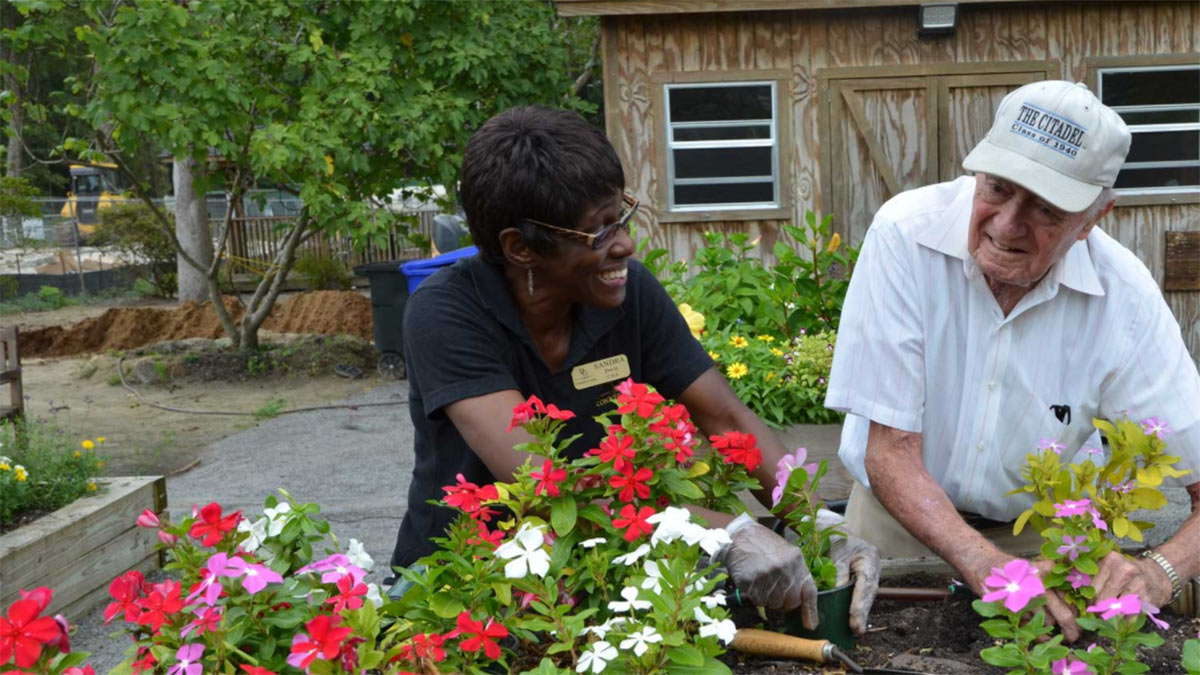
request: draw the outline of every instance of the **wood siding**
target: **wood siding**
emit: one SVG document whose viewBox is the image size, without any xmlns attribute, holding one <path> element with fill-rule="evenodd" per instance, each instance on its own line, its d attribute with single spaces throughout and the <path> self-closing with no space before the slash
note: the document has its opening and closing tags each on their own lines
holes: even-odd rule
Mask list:
<svg viewBox="0 0 1200 675">
<path fill-rule="evenodd" d="M 1200 4 L 1174 1 L 1129 1 L 1104 3 L 960 4 L 958 28 L 952 36 L 919 40 L 914 7 L 612 16 L 603 17 L 607 131 L 626 167 L 628 186 L 644 203 L 638 218 L 653 247 L 667 248 L 673 260 L 689 259 L 702 242 L 702 231 L 746 231 L 761 237 L 760 250 L 769 251 L 779 237 L 782 223 L 798 221 L 804 210 L 833 211 L 834 199 L 822 193 L 821 132 L 822 79 L 833 68 L 934 66 L 943 69 L 970 64 L 1051 61 L 1064 79 L 1087 80 L 1088 58 L 1133 55 L 1188 54 L 1200 51 Z M 662 191 L 659 160 L 665 127 L 654 93 L 665 73 L 713 73 L 717 82 L 722 71 L 781 70 L 791 74 L 783 89 L 790 97 L 790 137 L 794 145 L 786 179 L 792 193 L 792 218 L 659 223 L 655 209 Z M 1200 204 L 1119 206 L 1100 226 L 1137 254 L 1162 285 L 1167 230 L 1200 230 Z M 959 159 L 968 148 L 959 147 L 986 132 L 992 110 L 1006 89 L 994 86 L 985 98 L 951 94 L 948 106 L 953 123 L 942 159 Z M 867 91 L 851 95 L 867 114 L 902 115 L 928 109 L 923 92 L 914 89 L 886 99 Z M 1200 355 L 1200 291 L 1177 291 L 1164 296 L 1180 322 L 1192 356 Z M 897 164 L 896 178 L 905 185 L 938 165 L 934 157 L 906 155 L 906 148 L 921 144 L 878 141 L 877 152 Z M 846 177 L 872 201 L 879 199 L 883 176 Z M 860 143 L 853 151 L 870 160 L 868 143 Z M 918 133 L 926 124 L 919 124 L 895 125 Z M 940 168 L 939 178 L 953 177 L 959 171 Z M 986 102 L 990 108 L 985 119 L 976 109 Z"/>
</svg>

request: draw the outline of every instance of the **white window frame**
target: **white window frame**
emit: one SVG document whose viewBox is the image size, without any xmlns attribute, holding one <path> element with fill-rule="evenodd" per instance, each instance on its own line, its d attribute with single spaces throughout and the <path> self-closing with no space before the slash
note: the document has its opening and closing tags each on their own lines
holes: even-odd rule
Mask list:
<svg viewBox="0 0 1200 675">
<path fill-rule="evenodd" d="M 1195 71 L 1200 69 L 1200 55 L 1172 54 L 1153 56 L 1096 57 L 1088 59 L 1089 80 L 1098 98 L 1104 102 L 1103 81 L 1106 73 L 1180 71 Z M 1118 205 L 1130 205 L 1172 203 L 1200 203 L 1200 185 L 1127 188 L 1115 189 L 1119 196 Z M 1200 131 L 1200 121 L 1194 123 L 1146 124 L 1128 124 L 1132 134 L 1180 131 Z M 1200 109 L 1200 101 L 1192 103 L 1161 105 L 1137 105 L 1111 106 L 1117 113 Z M 1128 162 L 1121 168 L 1166 168 L 1178 166 L 1193 166 L 1200 164 L 1200 160 L 1179 160 L 1159 162 Z"/>
<path fill-rule="evenodd" d="M 764 209 L 777 209 L 781 207 L 780 142 L 778 130 L 779 88 L 775 80 L 723 81 L 663 84 L 663 91 L 666 150 L 666 166 L 668 186 L 668 210 L 675 213 Z M 671 122 L 671 91 L 677 89 L 751 87 L 770 87 L 772 117 L 768 119 L 747 119 L 728 121 L 696 122 Z M 771 147 L 771 176 L 745 176 L 717 178 L 675 178 L 675 150 L 756 148 Z M 675 187 L 681 185 L 721 185 L 735 183 L 768 183 L 772 185 L 773 200 L 765 202 L 735 202 L 679 205 L 675 203 Z M 770 136 L 765 139 L 741 139 L 694 141 L 675 141 L 676 129 L 722 127 L 754 127 L 767 126 Z"/>
</svg>

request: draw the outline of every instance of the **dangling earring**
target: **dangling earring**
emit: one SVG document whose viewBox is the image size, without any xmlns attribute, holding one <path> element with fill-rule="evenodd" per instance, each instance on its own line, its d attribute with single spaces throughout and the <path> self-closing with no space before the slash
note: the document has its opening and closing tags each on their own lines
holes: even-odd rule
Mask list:
<svg viewBox="0 0 1200 675">
<path fill-rule="evenodd" d="M 533 274 L 532 267 L 527 269 L 527 290 L 530 297 L 534 297 L 534 289 Z"/>
</svg>

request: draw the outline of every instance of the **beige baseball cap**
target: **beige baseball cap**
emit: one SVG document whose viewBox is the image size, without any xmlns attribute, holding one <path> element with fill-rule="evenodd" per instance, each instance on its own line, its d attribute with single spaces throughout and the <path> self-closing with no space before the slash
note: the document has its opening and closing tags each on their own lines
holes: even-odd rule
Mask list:
<svg viewBox="0 0 1200 675">
<path fill-rule="evenodd" d="M 1115 111 L 1101 103 L 1084 84 L 1065 81 L 1039 81 L 1021 87 L 1006 95 L 997 110 L 994 123 L 987 135 L 963 160 L 963 169 L 994 175 L 1017 183 L 1057 207 L 1069 212 L 1080 212 L 1090 206 L 1104 187 L 1112 187 L 1128 153 L 1131 137 L 1128 127 Z"/>
</svg>

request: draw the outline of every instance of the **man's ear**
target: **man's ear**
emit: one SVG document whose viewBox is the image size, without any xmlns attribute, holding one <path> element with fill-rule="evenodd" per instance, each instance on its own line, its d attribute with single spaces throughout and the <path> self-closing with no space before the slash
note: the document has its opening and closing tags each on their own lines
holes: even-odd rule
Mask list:
<svg viewBox="0 0 1200 675">
<path fill-rule="evenodd" d="M 518 228 L 513 227 L 502 230 L 499 235 L 499 240 L 502 252 L 506 260 L 516 266 L 523 268 L 529 268 L 535 265 L 537 256 L 535 252 L 527 245 Z"/>
<path fill-rule="evenodd" d="M 1100 212 L 1082 229 L 1077 237 L 1077 240 L 1081 241 L 1087 238 L 1093 228 L 1111 211 L 1115 204 L 1115 200 L 1110 200 L 1101 212 Z"/>
</svg>

